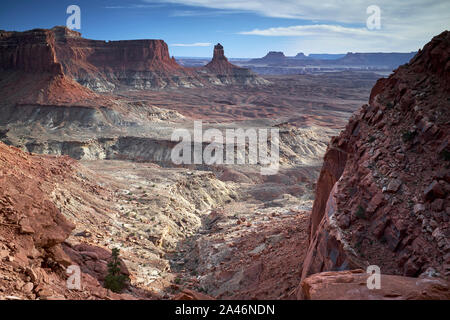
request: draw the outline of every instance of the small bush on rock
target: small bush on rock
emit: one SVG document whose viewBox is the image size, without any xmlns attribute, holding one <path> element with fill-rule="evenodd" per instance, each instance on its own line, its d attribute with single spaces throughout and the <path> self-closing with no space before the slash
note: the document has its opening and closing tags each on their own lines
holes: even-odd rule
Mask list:
<svg viewBox="0 0 450 320">
<path fill-rule="evenodd" d="M 355 214 L 359 219 L 365 219 L 365 212 L 364 208 L 360 205 L 359 205 L 357 210 Z"/>
<path fill-rule="evenodd" d="M 105 279 L 105 287 L 116 293 L 120 293 L 126 286 L 128 281 L 128 276 L 122 274 L 120 269 L 119 250 L 118 248 L 113 248 L 110 262 L 108 264 L 108 273 Z"/>
</svg>

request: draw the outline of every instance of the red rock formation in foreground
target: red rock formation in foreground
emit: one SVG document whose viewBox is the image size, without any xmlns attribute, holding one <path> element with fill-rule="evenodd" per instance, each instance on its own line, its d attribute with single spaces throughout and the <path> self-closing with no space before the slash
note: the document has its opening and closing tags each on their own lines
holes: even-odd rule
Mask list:
<svg viewBox="0 0 450 320">
<path fill-rule="evenodd" d="M 357 270 L 334 272 L 324 272 L 312 275 L 302 282 L 297 294 L 297 299 L 316 300 L 450 300 L 450 284 L 446 281 L 436 278 L 415 278 L 391 275 L 381 275 L 380 282 L 380 289 L 368 289 L 367 282 L 369 275 L 362 270 Z"/>
<path fill-rule="evenodd" d="M 119 299 L 133 299 L 133 296 L 126 294 L 120 295 L 109 292 L 100 285 L 110 253 L 103 249 L 85 245 L 69 248 L 62 249 L 61 245 L 70 234 L 74 227 L 60 212 L 51 199 L 51 194 L 58 183 L 71 178 L 75 174 L 76 162 L 68 157 L 57 157 L 30 155 L 0 142 L 0 275 L 0 299 Z M 82 291 L 67 290 L 65 268 L 76 263 L 82 268 Z M 83 263 L 83 257 L 90 255 L 90 264 Z M 91 258 L 94 253 L 98 257 L 95 261 Z"/>
<path fill-rule="evenodd" d="M 364 268 L 369 265 L 379 265 L 382 273 L 415 277 L 425 272 L 430 275 L 446 278 L 450 275 L 450 227 L 449 223 L 450 207 L 450 143 L 450 32 L 446 31 L 431 40 L 408 64 L 400 67 L 389 78 L 379 80 L 372 91 L 369 104 L 364 106 L 352 116 L 344 131 L 337 137 L 333 138 L 328 148 L 316 189 L 316 197 L 310 221 L 310 236 L 308 253 L 303 266 L 302 279 L 318 272 Z"/>
</svg>

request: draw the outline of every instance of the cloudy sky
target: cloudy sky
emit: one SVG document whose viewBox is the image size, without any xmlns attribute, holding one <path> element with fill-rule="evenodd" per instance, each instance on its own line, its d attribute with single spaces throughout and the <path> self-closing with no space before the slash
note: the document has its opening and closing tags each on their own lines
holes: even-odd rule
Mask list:
<svg viewBox="0 0 450 320">
<path fill-rule="evenodd" d="M 67 16 L 66 7 L 75 3 L 81 7 L 81 32 L 85 37 L 108 40 L 154 38 L 165 40 L 168 44 L 171 54 L 177 56 L 211 56 L 213 44 L 220 42 L 224 45 L 227 57 L 261 57 L 269 51 L 282 51 L 287 55 L 294 55 L 299 52 L 310 53 L 383 52 L 405 52 L 418 50 L 435 35 L 450 28 L 450 0 L 444 0 L 234 0 L 52 0 L 44 1 L 22 0 L 2 2 L 0 6 L 0 29 L 11 30 L 25 30 L 38 27 L 48 28 L 57 25 L 65 25 Z M 368 17 L 372 25 L 376 20 L 376 7 L 380 10 L 379 28 L 369 29 L 367 25 Z"/>
</svg>

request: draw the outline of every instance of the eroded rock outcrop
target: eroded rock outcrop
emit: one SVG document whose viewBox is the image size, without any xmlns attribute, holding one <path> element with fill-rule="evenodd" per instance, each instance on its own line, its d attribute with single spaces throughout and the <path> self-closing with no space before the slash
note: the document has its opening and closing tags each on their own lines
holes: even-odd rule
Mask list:
<svg viewBox="0 0 450 320">
<path fill-rule="evenodd" d="M 101 103 L 108 99 L 102 99 L 92 92 L 71 79 L 65 76 L 63 68 L 56 55 L 56 37 L 53 30 L 39 29 L 35 29 L 24 32 L 0 32 L 0 91 L 2 95 L 1 105 L 14 104 L 29 104 L 52 105 L 59 104 Z"/>
<path fill-rule="evenodd" d="M 258 84 L 267 84 L 268 81 L 256 75 L 248 69 L 239 67 L 231 64 L 225 56 L 223 47 L 219 42 L 214 48 L 213 59 L 202 69 L 205 69 L 216 76 L 219 82 L 216 84 L 243 84 L 247 85 Z M 217 82 L 213 78 L 208 81 Z"/>
<path fill-rule="evenodd" d="M 131 299 L 135 298 L 128 294 L 121 295 L 109 292 L 101 284 L 106 271 L 106 262 L 110 256 L 110 252 L 101 248 L 85 245 L 80 245 L 64 251 L 62 245 L 69 247 L 64 242 L 70 235 L 75 226 L 64 217 L 52 199 L 51 194 L 58 182 L 70 179 L 75 173 L 76 161 L 67 157 L 55 157 L 31 155 L 13 147 L 7 146 L 0 142 L 0 300 L 7 299 Z M 82 268 L 81 279 L 81 290 L 68 290 L 66 282 L 66 267 L 77 264 Z M 82 256 L 90 256 L 90 261 L 83 262 Z M 124 273 L 127 267 L 123 266 Z"/>
<path fill-rule="evenodd" d="M 34 29 L 26 32 L 0 32 L 0 42 L 1 46 L 0 55 L 0 69 L 13 69 L 22 70 L 28 72 L 44 72 L 56 75 L 58 74 L 62 75 L 62 65 L 57 61 L 55 53 L 55 36 L 50 30 L 40 29 Z"/>
<path fill-rule="evenodd" d="M 312 275 L 303 281 L 297 293 L 297 298 L 309 300 L 446 300 L 450 299 L 450 286 L 448 282 L 437 278 L 429 278 L 425 277 L 420 279 L 393 275 L 381 275 L 380 282 L 380 289 L 368 289 L 367 282 L 369 275 L 362 270 L 357 270 L 334 272 L 324 272 Z"/>
<path fill-rule="evenodd" d="M 388 79 L 380 79 L 372 91 L 369 104 L 364 106 L 352 116 L 343 132 L 332 140 L 325 155 L 323 167 L 317 184 L 315 201 L 310 221 L 310 240 L 308 253 L 303 266 L 302 279 L 314 273 L 361 268 L 371 264 L 379 265 L 382 273 L 415 277 L 425 272 L 444 278 L 450 276 L 450 251 L 449 200 L 450 182 L 449 160 L 450 108 L 449 96 L 450 62 L 450 32 L 446 31 L 432 39 L 408 64 L 400 67 Z"/>
</svg>

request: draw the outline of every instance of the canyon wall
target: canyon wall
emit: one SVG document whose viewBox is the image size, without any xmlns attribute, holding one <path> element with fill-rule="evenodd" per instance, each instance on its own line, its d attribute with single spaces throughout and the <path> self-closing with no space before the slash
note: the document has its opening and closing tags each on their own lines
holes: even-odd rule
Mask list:
<svg viewBox="0 0 450 320">
<path fill-rule="evenodd" d="M 62 65 L 57 61 L 55 51 L 55 39 L 54 35 L 50 30 L 38 29 L 34 29 L 26 32 L 14 32 L 0 31 L 0 70 L 4 70 L 13 69 L 28 72 L 41 72 L 53 74 L 62 74 Z"/>
<path fill-rule="evenodd" d="M 56 53 L 57 43 L 56 34 L 53 30 L 39 29 L 34 29 L 26 32 L 14 32 L 0 31 L 0 91 L 2 98 L 0 105 L 10 106 L 35 104 L 42 105 L 72 105 L 76 104 L 91 105 L 105 104 L 108 99 L 100 97 L 90 90 L 82 86 L 66 75 Z"/>
<path fill-rule="evenodd" d="M 332 140 L 324 157 L 324 162 L 316 188 L 316 196 L 310 221 L 309 249 L 303 265 L 302 280 L 313 273 L 361 268 L 374 264 L 380 266 L 382 273 L 416 277 L 424 273 L 448 278 L 450 271 L 450 227 L 449 223 L 450 207 L 449 135 L 450 131 L 450 86 L 450 32 L 446 31 L 435 37 L 406 65 L 400 67 L 387 79 L 380 79 L 372 91 L 369 104 L 365 105 L 352 116 L 344 131 Z"/>
</svg>

